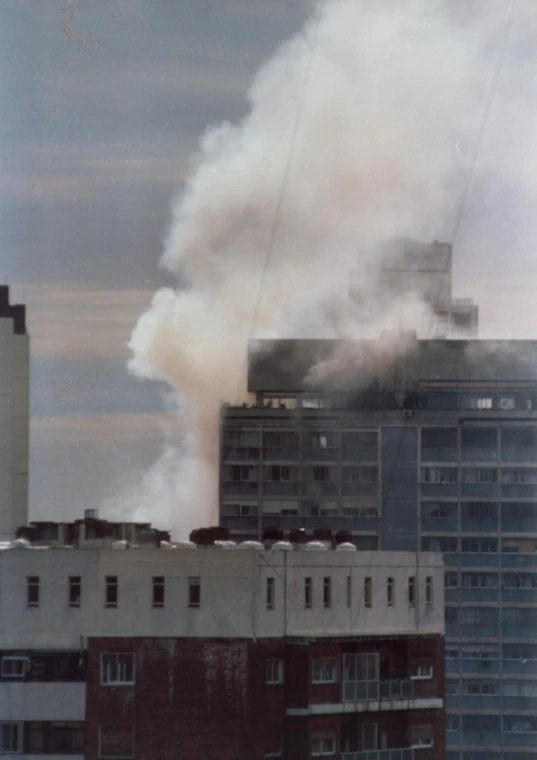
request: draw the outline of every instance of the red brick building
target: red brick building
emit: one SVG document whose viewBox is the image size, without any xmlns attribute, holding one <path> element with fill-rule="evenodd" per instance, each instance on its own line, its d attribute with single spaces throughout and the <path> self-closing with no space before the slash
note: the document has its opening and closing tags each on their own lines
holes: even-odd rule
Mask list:
<svg viewBox="0 0 537 760">
<path fill-rule="evenodd" d="M 88 643 L 88 668 L 86 722 L 86 758 L 135 757 L 145 760 L 177 760 L 196 757 L 205 760 L 264 760 L 271 757 L 298 760 L 321 757 L 345 760 L 442 760 L 445 752 L 443 638 L 439 636 L 408 637 L 270 640 L 139 638 L 89 638 Z M 108 683 L 106 668 L 114 669 L 120 682 Z"/>
</svg>

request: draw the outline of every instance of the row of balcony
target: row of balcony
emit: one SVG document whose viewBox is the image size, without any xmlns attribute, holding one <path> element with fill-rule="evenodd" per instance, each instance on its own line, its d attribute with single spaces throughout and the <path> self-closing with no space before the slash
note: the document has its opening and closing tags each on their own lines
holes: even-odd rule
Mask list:
<svg viewBox="0 0 537 760">
<path fill-rule="evenodd" d="M 243 447 L 239 448 L 225 447 L 223 459 L 227 462 L 263 461 L 268 462 L 296 462 L 300 460 L 314 462 L 334 462 L 345 461 L 351 463 L 376 463 L 379 455 L 377 448 L 354 448 L 350 447 L 332 448 L 299 448 L 251 447 Z"/>
<path fill-rule="evenodd" d="M 483 448 L 464 448 L 460 449 L 453 447 L 427 447 L 421 449 L 421 462 L 442 463 L 467 462 L 501 464 L 537 464 L 537 448 L 506 448 L 500 449 L 491 447 Z"/>
</svg>

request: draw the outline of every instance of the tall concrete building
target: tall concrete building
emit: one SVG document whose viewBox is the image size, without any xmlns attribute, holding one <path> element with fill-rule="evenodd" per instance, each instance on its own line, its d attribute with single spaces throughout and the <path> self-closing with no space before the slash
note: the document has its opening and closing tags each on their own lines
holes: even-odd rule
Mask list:
<svg viewBox="0 0 537 760">
<path fill-rule="evenodd" d="M 214 541 L 214 531 L 199 531 L 198 543 L 171 544 L 148 525 L 118 525 L 90 518 L 72 524 L 36 523 L 20 533 L 32 539 L 31 545 L 18 540 L 0 554 L 0 754 L 31 760 L 46 755 L 71 760 L 113 758 L 148 760 L 265 760 L 272 757 L 287 760 L 445 760 L 443 561 L 439 552 L 358 552 L 350 542 L 332 549 L 327 542 L 247 544 Z"/>
<path fill-rule="evenodd" d="M 28 450 L 29 428 L 29 339 L 26 329 L 24 305 L 9 305 L 9 290 L 7 286 L 0 286 L 0 541 L 12 539 L 16 528 L 27 523 L 28 517 Z"/>
<path fill-rule="evenodd" d="M 251 407 L 229 407 L 223 411 L 221 458 L 221 521 L 235 538 L 261 538 L 267 528 L 292 529 L 347 531 L 361 550 L 441 550 L 446 564 L 446 683 L 448 760 L 527 760 L 537 758 L 537 375 L 537 341 L 422 340 L 406 334 L 395 341 L 282 341 L 252 346 L 248 383 L 256 403 Z"/>
</svg>

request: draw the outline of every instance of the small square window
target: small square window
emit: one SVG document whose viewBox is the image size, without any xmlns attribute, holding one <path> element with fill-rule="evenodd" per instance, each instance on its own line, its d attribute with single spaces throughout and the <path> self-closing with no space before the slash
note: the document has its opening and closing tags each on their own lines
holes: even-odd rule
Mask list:
<svg viewBox="0 0 537 760">
<path fill-rule="evenodd" d="M 433 664 L 430 662 L 419 662 L 411 664 L 410 673 L 410 678 L 413 680 L 428 680 L 433 678 Z"/>
<path fill-rule="evenodd" d="M 426 594 L 426 607 L 431 609 L 433 605 L 433 580 L 432 576 L 426 576 L 426 589 L 425 587 Z"/>
<path fill-rule="evenodd" d="M 131 653 L 103 653 L 101 656 L 101 685 L 132 685 L 135 681 L 134 655 Z"/>
<path fill-rule="evenodd" d="M 282 684 L 284 681 L 284 663 L 283 659 L 268 659 L 266 665 L 266 684 Z"/>
<path fill-rule="evenodd" d="M 1 674 L 3 678 L 24 678 L 29 669 L 29 661 L 28 657 L 22 656 L 3 656 L 1 662 Z"/>
<path fill-rule="evenodd" d="M 334 658 L 322 658 L 312 660 L 312 683 L 333 683 L 337 681 L 337 660 Z"/>
<path fill-rule="evenodd" d="M 312 738 L 311 747 L 311 756 L 315 757 L 335 755 L 336 749 L 336 742 L 334 736 L 321 736 Z"/>
</svg>

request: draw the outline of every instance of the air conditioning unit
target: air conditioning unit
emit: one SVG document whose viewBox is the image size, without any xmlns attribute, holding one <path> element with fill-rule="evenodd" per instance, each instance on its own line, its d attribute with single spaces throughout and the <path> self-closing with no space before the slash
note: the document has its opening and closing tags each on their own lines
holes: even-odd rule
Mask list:
<svg viewBox="0 0 537 760">
<path fill-rule="evenodd" d="M 406 418 L 410 418 L 414 416 L 414 411 L 410 409 L 403 409 L 402 412 L 403 417 Z"/>
</svg>

